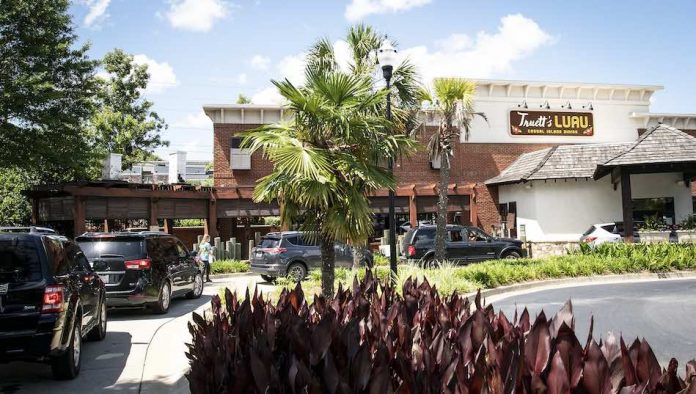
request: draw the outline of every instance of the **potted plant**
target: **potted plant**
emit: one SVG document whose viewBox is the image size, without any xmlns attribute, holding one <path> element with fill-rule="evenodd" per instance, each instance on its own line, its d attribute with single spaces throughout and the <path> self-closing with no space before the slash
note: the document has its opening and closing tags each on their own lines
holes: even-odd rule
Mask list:
<svg viewBox="0 0 696 394">
<path fill-rule="evenodd" d="M 654 215 L 646 216 L 643 222 L 639 227 L 639 234 L 641 242 L 650 243 L 665 242 L 669 242 L 670 231 L 663 231 L 666 227 L 666 225 L 663 218 L 657 214 Z"/>
<path fill-rule="evenodd" d="M 691 214 L 684 218 L 680 223 L 679 228 L 681 228 L 677 231 L 677 235 L 679 242 L 696 242 L 696 214 Z"/>
</svg>

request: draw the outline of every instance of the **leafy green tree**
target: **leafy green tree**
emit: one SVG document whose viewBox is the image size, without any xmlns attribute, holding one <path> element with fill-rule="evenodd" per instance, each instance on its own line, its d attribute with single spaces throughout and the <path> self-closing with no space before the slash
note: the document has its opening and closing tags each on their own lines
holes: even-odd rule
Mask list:
<svg viewBox="0 0 696 394">
<path fill-rule="evenodd" d="M 103 157 L 109 152 L 122 154 L 123 165 L 127 167 L 136 162 L 147 160 L 157 160 L 153 149 L 170 144 L 161 138 L 161 132 L 168 127 L 164 120 L 152 109 L 153 103 L 143 97 L 143 92 L 147 87 L 150 77 L 147 70 L 147 65 L 135 63 L 132 56 L 119 49 L 115 49 L 105 55 L 102 64 L 107 75 L 99 78 L 98 109 L 91 121 L 90 130 L 95 150 Z"/>
<path fill-rule="evenodd" d="M 8 226 L 17 225 L 25 225 L 29 223 L 31 212 L 31 207 L 27 199 L 20 193 L 28 187 L 33 182 L 25 171 L 14 169 L 4 169 L 0 171 L 0 225 Z"/>
<path fill-rule="evenodd" d="M 251 99 L 247 96 L 243 94 L 239 94 L 237 100 L 236 99 L 236 104 L 249 104 L 251 103 Z"/>
<path fill-rule="evenodd" d="M 454 154 L 454 147 L 460 137 L 460 132 L 464 132 L 465 140 L 468 140 L 472 121 L 477 115 L 487 121 L 486 115 L 481 112 L 475 112 L 473 98 L 475 91 L 475 84 L 468 80 L 457 78 L 436 78 L 433 82 L 433 91 L 422 90 L 420 95 L 423 100 L 431 102 L 440 119 L 438 131 L 434 133 L 428 145 L 428 149 L 431 160 L 440 160 L 440 183 L 438 189 L 438 204 L 436 236 L 435 245 L 435 261 L 444 261 L 446 257 L 445 243 L 448 199 L 448 187 L 450 176 L 451 159 Z"/>
<path fill-rule="evenodd" d="M 85 165 L 90 159 L 91 150 L 83 132 L 85 124 L 93 114 L 93 99 L 96 88 L 94 77 L 96 62 L 87 58 L 88 45 L 76 47 L 76 39 L 68 12 L 69 0 L 13 0 L 0 2 L 0 171 L 8 171 L 13 168 L 31 172 L 40 171 L 41 180 L 60 180 L 84 176 Z"/>
<path fill-rule="evenodd" d="M 336 56 L 333 45 L 329 39 L 318 40 L 309 50 L 307 59 L 308 69 L 317 72 L 333 72 L 347 68 L 347 73 L 365 78 L 372 78 L 374 83 L 383 81 L 381 71 L 377 76 L 375 81 L 375 72 L 379 67 L 376 56 L 376 52 L 382 43 L 384 36 L 371 26 L 363 24 L 358 24 L 350 28 L 345 38 L 350 50 L 350 56 L 348 65 L 340 65 Z M 417 113 L 420 107 L 419 95 L 421 88 L 415 66 L 407 59 L 403 59 L 399 65 L 394 69 L 391 81 L 392 105 L 394 120 L 391 132 L 395 134 L 412 135 L 418 124 Z M 362 249 L 371 233 L 365 235 L 364 239 L 354 241 L 353 256 L 353 264 L 356 268 L 363 259 Z M 386 100 L 369 109 L 377 116 L 385 116 Z"/>
<path fill-rule="evenodd" d="M 373 231 L 368 194 L 382 188 L 395 188 L 394 176 L 378 162 L 385 157 L 396 157 L 413 149 L 416 143 L 406 135 L 392 133 L 392 124 L 377 110 L 386 98 L 386 90 L 375 91 L 370 77 L 344 73 L 338 70 L 318 71 L 308 68 L 306 85 L 298 88 L 288 81 L 272 81 L 287 102 L 287 107 L 295 114 L 290 123 L 265 125 L 247 134 L 243 144 L 253 152 L 261 149 L 265 157 L 275 164 L 271 174 L 259 180 L 254 193 L 255 201 L 270 201 L 276 199 L 282 202 L 281 219 L 283 223 L 291 223 L 301 216 L 305 219 L 300 228 L 318 235 L 321 241 L 322 275 L 322 293 L 327 296 L 333 295 L 335 253 L 334 246 L 335 240 L 361 241 Z"/>
</svg>

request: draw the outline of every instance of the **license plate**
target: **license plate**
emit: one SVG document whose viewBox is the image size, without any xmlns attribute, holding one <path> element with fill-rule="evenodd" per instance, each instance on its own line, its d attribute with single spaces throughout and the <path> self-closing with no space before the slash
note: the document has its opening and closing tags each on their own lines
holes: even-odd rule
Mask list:
<svg viewBox="0 0 696 394">
<path fill-rule="evenodd" d="M 261 258 L 263 256 L 263 252 L 256 252 L 255 255 L 256 258 Z"/>
<path fill-rule="evenodd" d="M 111 275 L 99 275 L 102 281 L 106 284 L 110 284 Z"/>
<path fill-rule="evenodd" d="M 4 284 L 0 284 L 0 295 L 3 295 L 8 293 L 9 285 L 10 284 L 6 283 Z"/>
</svg>

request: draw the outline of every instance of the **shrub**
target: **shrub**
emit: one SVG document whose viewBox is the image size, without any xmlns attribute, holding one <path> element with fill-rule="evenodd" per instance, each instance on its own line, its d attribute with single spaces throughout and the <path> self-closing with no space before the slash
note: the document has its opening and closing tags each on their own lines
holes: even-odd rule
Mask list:
<svg viewBox="0 0 696 394">
<path fill-rule="evenodd" d="M 235 273 L 248 272 L 250 268 L 249 267 L 249 261 L 231 260 L 215 260 L 211 265 L 211 273 L 214 274 Z"/>
<path fill-rule="evenodd" d="M 389 258 L 386 256 L 380 253 L 374 253 L 373 256 L 373 264 L 376 266 L 389 266 Z"/>
<path fill-rule="evenodd" d="M 227 289 L 224 294 L 225 306 L 216 295 L 212 301 L 212 315 L 205 318 L 194 313 L 188 327 L 193 339 L 186 354 L 192 367 L 187 375 L 191 393 L 218 392 L 243 393 L 440 393 L 580 392 L 585 393 L 692 393 L 696 391 L 696 361 L 687 362 L 686 382 L 679 379 L 677 361 L 673 359 L 664 373 L 647 342 L 636 340 L 628 346 L 623 339 L 610 335 L 599 343 L 592 337 L 592 329 L 584 347 L 575 334 L 570 301 L 550 320 L 542 311 L 532 323 L 527 309 L 510 321 L 503 313 L 482 304 L 479 293 L 472 309 L 468 299 L 455 293 L 442 297 L 428 281 L 406 280 L 399 295 L 387 282 L 382 284 L 368 271 L 363 280 L 354 279 L 352 290 L 343 290 L 341 285 L 332 300 L 317 296 L 308 304 L 299 283 L 292 292 L 284 288 L 275 306 L 256 293 L 241 299 Z"/>
<path fill-rule="evenodd" d="M 686 230 L 696 230 L 696 214 L 691 214 L 684 218 L 680 223 L 680 228 Z"/>
</svg>

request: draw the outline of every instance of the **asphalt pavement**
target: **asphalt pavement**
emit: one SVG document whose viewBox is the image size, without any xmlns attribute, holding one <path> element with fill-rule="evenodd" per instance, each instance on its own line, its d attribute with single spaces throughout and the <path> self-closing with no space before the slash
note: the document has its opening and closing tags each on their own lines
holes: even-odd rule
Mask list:
<svg viewBox="0 0 696 394">
<path fill-rule="evenodd" d="M 101 342 L 83 342 L 81 373 L 76 379 L 68 381 L 57 381 L 53 379 L 49 365 L 36 363 L 16 362 L 0 365 L 0 393 L 88 393 L 110 391 L 119 391 L 135 393 L 189 393 L 188 383 L 184 375 L 188 369 L 188 361 L 185 356 L 186 344 L 191 339 L 187 326 L 192 311 L 201 312 L 208 307 L 212 296 L 225 286 L 242 293 L 248 285 L 252 290 L 258 284 L 261 290 L 268 291 L 272 286 L 255 275 L 221 279 L 207 284 L 202 297 L 196 300 L 180 299 L 173 300 L 167 315 L 153 315 L 148 310 L 136 309 L 109 309 L 108 314 L 107 337 Z"/>
<path fill-rule="evenodd" d="M 646 339 L 651 346 L 659 361 L 665 367 L 671 357 L 676 357 L 680 365 L 680 372 L 687 360 L 696 359 L 696 279 L 664 279 L 623 283 L 591 284 L 574 287 L 567 287 L 528 292 L 524 294 L 504 295 L 492 297 L 491 302 L 497 310 L 502 309 L 511 320 L 517 307 L 520 312 L 525 305 L 528 309 L 533 320 L 542 309 L 550 319 L 568 299 L 572 301 L 576 323 L 576 332 L 580 341 L 584 346 L 589 332 L 590 318 L 594 316 L 594 338 L 598 341 L 610 331 L 617 335 L 622 334 L 628 346 L 637 337 Z"/>
</svg>

